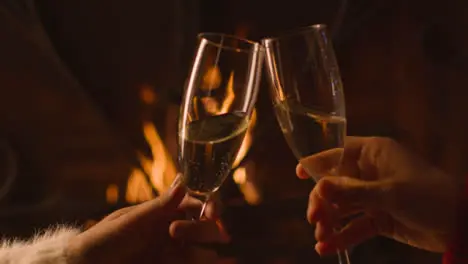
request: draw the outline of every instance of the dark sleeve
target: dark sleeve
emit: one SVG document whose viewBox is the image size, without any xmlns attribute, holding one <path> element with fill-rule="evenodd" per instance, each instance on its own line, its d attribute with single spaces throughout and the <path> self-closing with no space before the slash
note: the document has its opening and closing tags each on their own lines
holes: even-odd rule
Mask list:
<svg viewBox="0 0 468 264">
<path fill-rule="evenodd" d="M 445 253 L 443 257 L 443 264 L 468 264 L 468 179 L 465 179 L 465 186 L 464 186 L 462 199 L 460 204 L 457 219 L 455 233 L 454 237 L 448 247 L 448 249 Z"/>
</svg>

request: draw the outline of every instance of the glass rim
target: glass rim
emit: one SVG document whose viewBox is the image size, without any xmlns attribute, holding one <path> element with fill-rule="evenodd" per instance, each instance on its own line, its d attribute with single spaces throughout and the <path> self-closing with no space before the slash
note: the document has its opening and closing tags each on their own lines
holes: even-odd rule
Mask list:
<svg viewBox="0 0 468 264">
<path fill-rule="evenodd" d="M 268 37 L 262 38 L 262 42 L 265 46 L 267 48 L 266 46 L 268 43 L 281 41 L 279 40 L 284 39 L 285 39 L 296 36 L 305 34 L 311 32 L 315 31 L 319 31 L 327 29 L 329 27 L 325 24 L 319 24 L 314 24 L 286 31 L 278 36 L 276 37 Z"/>
<path fill-rule="evenodd" d="M 212 32 L 202 32 L 197 35 L 197 37 L 200 41 L 204 41 L 211 45 L 216 47 L 222 49 L 230 50 L 240 52 L 247 52 L 245 53 L 251 52 L 251 47 L 254 47 L 255 50 L 264 48 L 261 44 L 261 43 L 245 38 L 229 34 L 220 33 Z M 235 40 L 240 41 L 243 45 L 247 44 L 250 48 L 245 48 L 234 47 L 229 45 L 223 44 L 219 42 L 209 38 L 210 37 L 218 37 Z"/>
</svg>

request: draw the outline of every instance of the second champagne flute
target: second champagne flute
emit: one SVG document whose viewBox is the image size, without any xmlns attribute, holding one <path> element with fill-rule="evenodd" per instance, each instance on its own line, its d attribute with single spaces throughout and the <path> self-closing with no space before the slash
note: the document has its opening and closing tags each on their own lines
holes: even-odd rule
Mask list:
<svg viewBox="0 0 468 264">
<path fill-rule="evenodd" d="M 288 145 L 296 157 L 310 176 L 317 180 L 321 176 L 317 169 L 304 161 L 310 156 L 325 151 L 334 151 L 338 154 L 334 164 L 337 169 L 340 163 L 344 145 L 344 140 L 346 133 L 346 123 L 344 97 L 340 75 L 331 42 L 325 25 L 313 25 L 290 33 L 278 38 L 263 39 L 266 50 L 266 56 L 268 75 L 271 85 L 271 95 L 275 110 L 276 116 Z M 338 252 L 339 264 L 349 263 L 348 252 Z M 327 174 L 334 174 L 335 169 Z"/>
<path fill-rule="evenodd" d="M 237 156 L 247 130 L 257 96 L 263 61 L 264 48 L 258 43 L 228 35 L 212 33 L 203 33 L 198 36 L 199 41 L 192 67 L 187 82 L 180 111 L 178 132 L 179 160 L 182 172 L 182 182 L 186 187 L 190 196 L 200 199 L 204 204 L 199 217 L 203 216 L 206 203 L 212 194 L 218 190 L 230 172 L 233 163 Z"/>
</svg>

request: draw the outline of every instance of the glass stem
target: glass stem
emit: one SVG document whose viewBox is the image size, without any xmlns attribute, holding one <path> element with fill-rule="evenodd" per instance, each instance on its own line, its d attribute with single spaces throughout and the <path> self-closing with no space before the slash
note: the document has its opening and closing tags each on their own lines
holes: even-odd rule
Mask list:
<svg viewBox="0 0 468 264">
<path fill-rule="evenodd" d="M 207 207 L 208 200 L 205 200 L 203 203 L 202 207 L 200 212 L 199 219 L 202 219 L 204 215 L 206 207 Z"/>
<path fill-rule="evenodd" d="M 198 217 L 199 218 L 193 217 L 192 216 L 192 220 L 201 220 L 203 218 L 208 202 L 210 198 L 210 195 L 206 195 L 208 196 L 192 196 L 199 200 L 203 203 L 201 209 L 200 213 Z"/>
<path fill-rule="evenodd" d="M 338 262 L 340 264 L 348 264 L 352 263 L 350 262 L 348 250 L 344 249 L 346 250 L 340 251 L 342 250 L 337 250 Z M 333 231 L 338 232 L 339 232 L 339 229 L 336 229 Z"/>
<path fill-rule="evenodd" d="M 348 251 L 348 250 L 341 251 L 339 250 L 337 251 L 338 259 L 339 264 L 350 264 L 349 256 Z"/>
</svg>

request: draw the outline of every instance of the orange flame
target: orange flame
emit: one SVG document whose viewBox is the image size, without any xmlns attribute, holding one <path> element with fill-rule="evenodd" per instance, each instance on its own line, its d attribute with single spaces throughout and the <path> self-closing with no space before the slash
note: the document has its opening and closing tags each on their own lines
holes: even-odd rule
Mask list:
<svg viewBox="0 0 468 264">
<path fill-rule="evenodd" d="M 320 123 L 323 135 L 325 140 L 328 141 L 329 132 L 328 125 L 326 120 L 319 120 L 321 121 L 317 121 Z"/>
<path fill-rule="evenodd" d="M 152 161 L 141 157 L 143 167 L 146 171 L 150 171 L 151 181 L 154 186 L 158 191 L 160 193 L 164 192 L 172 183 L 175 178 L 177 172 L 173 161 L 158 133 L 155 127 L 152 123 L 145 123 L 143 128 L 144 132 L 145 138 L 150 146 L 154 160 Z"/>
<path fill-rule="evenodd" d="M 234 83 L 234 72 L 232 71 L 229 78 L 226 90 L 226 96 L 223 102 L 221 109 L 219 110 L 220 114 L 224 114 L 228 112 L 233 103 L 235 99 L 234 88 L 233 89 Z"/>
<path fill-rule="evenodd" d="M 157 95 L 154 90 L 150 85 L 145 84 L 141 86 L 140 93 L 140 97 L 143 102 L 148 105 L 150 105 L 156 103 L 157 99 Z"/>
<path fill-rule="evenodd" d="M 147 158 L 143 155 L 139 155 L 140 161 L 145 172 L 150 175 L 151 184 L 161 193 L 167 190 L 174 179 L 177 172 L 173 161 L 158 133 L 154 125 L 149 122 L 145 122 L 143 128 L 144 136 L 151 149 L 153 160 Z M 234 85 L 234 72 L 232 71 L 229 77 L 226 88 L 226 93 L 222 103 L 218 102 L 215 97 L 193 98 L 194 116 L 189 116 L 190 120 L 199 118 L 199 102 L 204 107 L 206 112 L 212 114 L 223 114 L 229 112 L 235 100 Z M 125 197 L 128 203 L 138 203 L 154 198 L 151 188 L 146 179 L 143 172 L 139 169 L 134 169 L 131 174 L 128 181 Z M 252 143 L 252 131 L 256 123 L 256 110 L 254 109 L 249 123 L 249 127 L 239 152 L 232 166 L 237 167 L 240 163 L 247 153 Z M 215 66 L 206 72 L 203 81 L 201 89 L 210 90 L 218 89 L 223 81 L 219 67 Z M 148 105 L 154 104 L 158 98 L 151 87 L 145 86 L 142 88 L 140 96 L 143 102 Z M 240 185 L 244 184 L 243 190 L 250 189 L 245 185 L 248 181 L 248 176 L 243 166 L 234 172 L 234 179 Z M 113 186 L 109 186 L 106 194 L 108 202 L 113 203 L 118 196 L 118 192 Z M 237 30 L 236 35 L 243 38 L 247 37 L 247 27 L 242 27 Z M 259 200 L 254 193 L 250 192 L 249 200 Z"/>
<path fill-rule="evenodd" d="M 253 131 L 256 125 L 257 119 L 257 113 L 256 109 L 254 109 L 250 120 L 249 123 L 248 129 L 237 156 L 233 164 L 233 168 L 237 167 L 245 157 L 253 142 Z"/>
<path fill-rule="evenodd" d="M 111 204 L 115 204 L 118 202 L 119 196 L 119 191 L 118 186 L 114 184 L 111 184 L 107 187 L 106 192 L 106 199 L 107 203 Z"/>
<path fill-rule="evenodd" d="M 148 122 L 143 125 L 144 136 L 151 149 L 153 160 L 149 159 L 140 153 L 139 158 L 145 172 L 149 174 L 150 176 L 151 183 L 158 192 L 162 193 L 166 191 L 175 178 L 177 172 L 173 161 L 164 145 L 155 127 L 152 123 Z M 154 198 L 151 189 L 146 180 L 142 171 L 136 168 L 131 174 L 127 188 L 126 198 L 127 202 L 134 203 L 142 202 Z"/>
<path fill-rule="evenodd" d="M 214 115 L 219 114 L 223 114 L 228 113 L 230 108 L 234 102 L 235 98 L 234 87 L 234 71 L 232 71 L 228 80 L 226 87 L 226 92 L 225 97 L 220 108 L 219 103 L 214 97 L 204 97 L 200 99 L 200 100 L 203 105 L 206 112 Z M 217 66 L 212 67 L 212 69 L 208 70 L 204 77 L 203 87 L 211 87 L 208 89 L 215 89 L 219 88 L 219 83 L 221 82 L 222 78 Z M 198 113 L 198 105 L 196 105 L 195 96 L 194 101 L 194 112 Z M 217 82 L 213 84 L 210 84 L 210 81 Z"/>
<path fill-rule="evenodd" d="M 154 198 L 152 186 L 160 193 L 165 192 L 172 182 L 176 174 L 176 169 L 173 161 L 169 153 L 160 137 L 154 124 L 150 122 L 144 122 L 143 127 L 143 132 L 145 139 L 151 150 L 153 159 L 149 159 L 144 155 L 138 152 L 138 156 L 142 169 L 136 168 L 131 172 L 128 181 L 125 196 L 126 201 L 130 203 L 138 203 Z M 152 87 L 148 85 L 142 85 L 140 92 L 141 101 L 149 107 L 147 113 L 151 111 L 151 106 L 158 101 L 157 95 Z M 109 186 L 106 194 L 109 204 L 115 200 L 116 192 L 115 188 Z M 149 175 L 150 182 L 149 184 L 146 175 Z"/>
<path fill-rule="evenodd" d="M 210 68 L 204 73 L 203 80 L 201 88 L 208 91 L 216 89 L 221 85 L 222 79 L 220 71 L 218 67 L 215 66 Z"/>
<path fill-rule="evenodd" d="M 126 195 L 125 197 L 127 202 L 134 204 L 143 202 L 154 198 L 151 187 L 146 180 L 144 175 L 142 171 L 138 169 L 134 169 L 131 174 L 128 181 Z"/>
<path fill-rule="evenodd" d="M 200 99 L 207 113 L 215 115 L 215 114 L 219 113 L 219 102 L 213 97 L 204 97 Z"/>
</svg>

